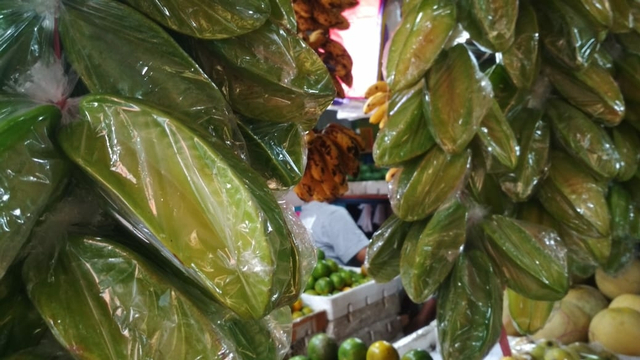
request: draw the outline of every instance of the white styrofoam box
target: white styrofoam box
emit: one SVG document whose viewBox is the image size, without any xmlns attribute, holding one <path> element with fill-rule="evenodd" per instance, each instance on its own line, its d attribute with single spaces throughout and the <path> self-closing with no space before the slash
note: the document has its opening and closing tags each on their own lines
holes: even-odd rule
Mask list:
<svg viewBox="0 0 640 360">
<path fill-rule="evenodd" d="M 349 188 L 345 195 L 357 196 L 358 195 L 388 195 L 389 184 L 383 180 L 378 181 L 357 181 L 349 182 Z"/>
<path fill-rule="evenodd" d="M 319 296 L 302 294 L 302 299 L 305 304 L 315 311 L 325 310 L 329 321 L 333 320 L 346 315 L 351 312 L 371 304 L 393 294 L 399 293 L 402 288 L 402 284 L 399 276 L 389 282 L 382 284 L 371 281 L 347 291 L 331 296 Z M 360 270 L 356 268 L 347 268 L 351 270 Z"/>
<path fill-rule="evenodd" d="M 392 294 L 381 299 L 367 306 L 354 310 L 346 315 L 330 321 L 328 321 L 325 332 L 336 339 L 348 337 L 373 324 L 382 321 L 379 319 L 396 318 L 401 310 L 400 298 L 399 294 Z"/>
</svg>

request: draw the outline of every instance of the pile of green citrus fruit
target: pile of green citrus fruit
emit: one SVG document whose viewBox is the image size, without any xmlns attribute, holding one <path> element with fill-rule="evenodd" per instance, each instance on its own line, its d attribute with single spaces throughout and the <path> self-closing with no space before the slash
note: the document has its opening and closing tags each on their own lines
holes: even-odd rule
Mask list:
<svg viewBox="0 0 640 360">
<path fill-rule="evenodd" d="M 372 279 L 365 274 L 342 268 L 333 259 L 325 259 L 324 251 L 317 249 L 318 261 L 312 273 L 312 276 L 307 283 L 304 293 L 311 295 L 329 296 L 350 290 L 352 288 L 370 281 Z"/>
<path fill-rule="evenodd" d="M 368 347 L 363 341 L 357 338 L 351 338 L 344 340 L 339 347 L 334 339 L 323 333 L 312 336 L 307 347 L 307 355 L 299 355 L 291 358 L 290 360 L 433 360 L 428 352 L 420 349 L 415 349 L 408 352 L 401 358 L 393 345 L 385 341 L 379 341 L 375 342 Z"/>
<path fill-rule="evenodd" d="M 313 313 L 313 310 L 309 307 L 304 304 L 302 300 L 303 299 L 298 299 L 295 303 L 290 306 L 292 313 L 292 315 L 293 319 L 297 319 Z"/>
</svg>

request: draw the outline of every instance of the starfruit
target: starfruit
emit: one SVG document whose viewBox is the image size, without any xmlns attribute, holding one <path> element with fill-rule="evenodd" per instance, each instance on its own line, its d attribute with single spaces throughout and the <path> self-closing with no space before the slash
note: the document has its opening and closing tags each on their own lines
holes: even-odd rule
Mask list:
<svg viewBox="0 0 640 360">
<path fill-rule="evenodd" d="M 613 178 L 617 175 L 620 164 L 620 157 L 612 140 L 605 130 L 592 121 L 579 110 L 561 100 L 551 100 L 547 109 L 547 113 L 550 119 L 555 135 L 567 152 L 600 177 L 607 179 Z"/>
<path fill-rule="evenodd" d="M 36 103 L 22 97 L 5 95 L 0 97 L 0 280 L 4 275 L 10 265 L 16 260 L 34 225 L 47 205 L 54 199 L 60 195 L 66 184 L 70 165 L 51 139 L 61 115 L 59 109 L 55 106 Z"/>
<path fill-rule="evenodd" d="M 548 176 L 543 183 L 538 194 L 538 198 L 547 211 L 557 220 L 582 236 L 598 238 L 610 236 L 610 215 L 607 205 L 604 187 L 589 172 L 564 153 L 553 151 L 550 156 L 551 166 Z"/>
<path fill-rule="evenodd" d="M 569 284 L 566 249 L 555 229 L 532 223 L 518 220 L 498 215 L 493 215 L 482 223 L 482 228 L 486 235 L 486 244 L 495 262 L 499 264 L 506 279 L 508 287 L 524 296 L 534 300 L 552 301 L 561 299 L 567 293 Z"/>
<path fill-rule="evenodd" d="M 587 19 L 580 14 L 579 10 L 561 0 L 546 0 L 539 3 L 538 22 L 545 25 L 540 28 L 542 42 L 549 53 L 554 58 L 559 62 L 569 68 L 576 69 L 580 69 L 586 67 L 590 62 L 599 47 L 599 43 L 603 39 L 607 32 L 600 31 Z"/>
<path fill-rule="evenodd" d="M 634 207 L 629 193 L 620 185 L 615 184 L 610 189 L 608 197 L 609 210 L 611 214 L 611 223 L 612 243 L 610 256 L 606 264 L 603 268 L 608 273 L 615 274 L 622 270 L 631 262 L 635 259 L 635 254 L 634 250 L 636 244 L 632 236 L 631 229 L 634 211 Z"/>
<path fill-rule="evenodd" d="M 494 214 L 509 215 L 513 213 L 515 207 L 513 202 L 501 189 L 497 179 L 493 174 L 487 173 L 485 162 L 482 156 L 475 155 L 473 158 L 472 170 L 469 177 L 469 185 L 470 191 L 476 201 L 486 207 L 489 212 Z"/>
<path fill-rule="evenodd" d="M 220 91 L 198 66 L 160 26 L 130 7 L 113 0 L 90 1 L 86 0 L 64 0 L 59 17 L 61 39 L 64 46 L 65 55 L 90 92 L 139 98 L 168 113 L 180 118 L 183 123 L 204 137 L 220 139 L 239 152 L 243 152 L 243 139 L 237 126 L 236 119 Z"/>
<path fill-rule="evenodd" d="M 380 166 L 394 166 L 415 158 L 427 152 L 435 143 L 427 125 L 427 118 L 429 114 L 424 112 L 422 101 L 429 101 L 428 93 L 423 89 L 425 85 L 424 81 L 420 81 L 413 87 L 407 90 L 394 93 L 389 100 L 388 120 L 385 127 L 379 131 L 373 146 L 373 157 L 376 164 Z"/>
<path fill-rule="evenodd" d="M 480 124 L 477 134 L 482 147 L 488 155 L 495 158 L 500 163 L 510 170 L 514 170 L 517 165 L 518 157 L 518 151 L 516 138 L 510 126 L 496 101 L 492 101 L 491 107 L 487 112 Z"/>
<path fill-rule="evenodd" d="M 620 167 L 616 179 L 622 181 L 626 181 L 632 178 L 638 170 L 638 165 L 640 161 L 640 138 L 634 128 L 625 121 L 618 126 L 612 129 L 613 135 L 613 141 L 620 158 Z"/>
<path fill-rule="evenodd" d="M 640 55 L 636 55 L 631 53 L 625 53 L 619 58 L 617 58 L 615 63 L 617 71 L 617 81 L 621 91 L 627 101 L 636 102 L 640 102 Z"/>
<path fill-rule="evenodd" d="M 461 153 L 471 141 L 479 128 L 481 121 L 490 108 L 493 94 L 489 80 L 479 70 L 476 60 L 463 44 L 458 44 L 440 56 L 429 73 L 427 84 L 430 96 L 430 102 L 425 102 L 425 113 L 429 113 L 428 120 L 429 128 L 439 146 L 448 153 L 453 154 Z"/>
<path fill-rule="evenodd" d="M 516 24 L 518 17 L 519 0 L 498 1 L 494 0 L 464 0 L 459 3 L 460 21 L 465 30 L 469 33 L 471 39 L 481 47 L 492 52 L 501 52 L 509 48 L 512 44 L 514 40 Z"/>
<path fill-rule="evenodd" d="M 535 12 L 528 0 L 520 0 L 518 19 L 516 25 L 514 42 L 509 48 L 502 52 L 502 62 L 509 75 L 517 87 L 527 89 L 531 88 L 538 74 L 540 66 L 540 60 L 539 47 L 540 37 L 537 17 Z"/>
<path fill-rule="evenodd" d="M 503 307 L 502 289 L 497 273 L 486 254 L 478 250 L 466 251 L 459 256 L 450 275 L 440 287 L 438 291 L 438 303 L 437 314 L 438 334 L 443 360 L 478 360 L 483 359 L 499 338 L 501 327 L 501 311 Z"/>
<path fill-rule="evenodd" d="M 615 37 L 618 42 L 623 47 L 625 51 L 631 53 L 635 55 L 640 55 L 640 34 L 636 31 L 630 31 L 630 32 L 618 34 Z"/>
<path fill-rule="evenodd" d="M 634 25 L 634 21 L 633 17 L 629 3 L 634 1 L 620 0 L 609 0 L 613 15 L 613 22 L 610 30 L 614 33 L 623 33 L 631 31 Z"/>
<path fill-rule="evenodd" d="M 189 278 L 221 303 L 245 318 L 261 318 L 279 306 L 295 301 L 299 288 L 298 256 L 289 230 L 278 203 L 263 179 L 246 164 L 218 142 L 207 143 L 169 115 L 137 101 L 121 99 L 104 95 L 86 96 L 80 103 L 78 120 L 63 129 L 58 138 L 64 151 L 92 180 L 109 203 L 115 217 L 143 241 L 149 253 L 156 254 L 172 268 Z"/>
<path fill-rule="evenodd" d="M 559 230 L 562 238 L 568 248 L 578 248 L 578 247 L 586 249 L 597 265 L 603 266 L 607 261 L 611 252 L 612 240 L 612 236 L 602 237 L 591 237 L 580 235 L 565 225 L 560 225 Z M 583 260 L 587 258 L 580 256 Z M 582 253 L 586 256 L 588 254 Z"/>
<path fill-rule="evenodd" d="M 593 59 L 599 66 L 607 70 L 611 74 L 615 76 L 616 73 L 615 69 L 614 60 L 608 52 L 601 47 L 596 52 Z"/>
<path fill-rule="evenodd" d="M 394 177 L 390 185 L 390 203 L 395 214 L 404 221 L 414 221 L 426 218 L 434 212 L 445 200 L 454 195 L 464 186 L 467 174 L 471 166 L 471 150 L 453 156 L 448 154 L 438 147 L 434 147 L 423 157 L 406 164 Z"/>
<path fill-rule="evenodd" d="M 617 126 L 622 120 L 625 113 L 625 103 L 621 92 L 617 84 L 610 73 L 596 62 L 592 61 L 586 68 L 578 71 L 567 71 L 554 66 L 547 66 L 546 71 L 555 88 L 572 104 L 579 109 L 595 118 L 608 126 Z"/>
<path fill-rule="evenodd" d="M 532 335 L 544 326 L 554 307 L 555 302 L 551 301 L 540 301 L 530 299 L 508 288 L 506 290 L 508 301 L 508 307 L 511 318 L 515 327 L 521 334 Z"/>
<path fill-rule="evenodd" d="M 579 12 L 594 23 L 594 26 L 601 28 L 607 29 L 611 27 L 613 23 L 613 12 L 610 4 L 610 0 L 562 0 L 577 10 L 583 10 Z"/>
<path fill-rule="evenodd" d="M 507 118 L 512 116 L 525 106 L 529 96 L 529 92 L 523 89 L 519 89 L 512 80 L 504 65 L 496 64 L 484 72 L 491 82 L 494 98 Z"/>
<path fill-rule="evenodd" d="M 269 21 L 258 30 L 237 37 L 212 41 L 192 41 L 196 59 L 203 69 L 223 92 L 232 107 L 237 112 L 252 119 L 282 123 L 291 122 L 299 123 L 307 130 L 313 127 L 320 116 L 335 98 L 335 88 L 326 66 L 311 47 L 306 44 L 303 40 Z"/>
<path fill-rule="evenodd" d="M 456 8 L 453 2 L 446 0 L 422 0 L 417 3 L 409 14 L 403 16 L 398 32 L 394 36 L 391 41 L 386 71 L 386 79 L 392 92 L 396 92 L 411 87 L 420 80 L 434 63 L 443 49 L 447 40 L 457 23 L 456 18 Z"/>
<path fill-rule="evenodd" d="M 257 29 L 269 18 L 272 9 L 269 1 L 261 0 L 250 0 L 239 3 L 229 0 L 212 0 L 205 3 L 199 0 L 156 0 L 152 1 L 142 0 L 124 0 L 131 6 L 166 27 L 181 33 L 198 38 L 211 39 L 218 39 L 237 36 Z"/>
<path fill-rule="evenodd" d="M 281 27 L 294 33 L 298 33 L 297 28 L 296 15 L 293 6 L 293 2 L 289 0 L 270 0 L 271 12 L 270 20 Z"/>
<path fill-rule="evenodd" d="M 409 297 L 414 303 L 422 303 L 435 293 L 442 282 L 446 279 L 463 249 L 466 241 L 467 219 L 467 207 L 456 197 L 439 208 L 431 218 L 424 230 L 416 241 L 412 239 L 406 242 L 402 249 L 402 255 L 400 265 L 400 273 L 403 286 Z"/>
<path fill-rule="evenodd" d="M 275 358 L 275 346 L 265 322 L 253 320 L 243 321 L 227 309 L 181 287 L 175 278 L 153 266 L 150 262 L 128 248 L 111 240 L 71 234 L 67 240 L 58 244 L 59 251 L 41 251 L 30 256 L 25 264 L 24 276 L 30 298 L 58 340 L 72 355 L 83 358 L 118 359 L 144 358 L 199 359 L 256 359 Z M 249 340 L 252 346 L 243 346 Z"/>
<path fill-rule="evenodd" d="M 270 189 L 278 189 L 289 188 L 296 185 L 301 179 L 305 169 L 305 149 L 304 135 L 299 125 L 292 123 L 281 124 L 268 122 L 256 121 L 242 118 L 238 124 L 246 143 L 249 162 L 252 168 L 266 179 Z"/>
<path fill-rule="evenodd" d="M 501 175 L 500 180 L 500 184 L 503 191 L 512 199 L 517 202 L 521 202 L 525 201 L 531 197 L 535 189 L 545 176 L 548 168 L 548 158 L 550 143 L 550 127 L 546 121 L 542 118 L 542 112 L 537 110 L 527 109 L 523 109 L 514 118 L 511 123 L 515 133 L 519 146 L 518 164 L 513 172 Z"/>
<path fill-rule="evenodd" d="M 381 283 L 388 282 L 400 274 L 400 262 L 403 245 L 409 231 L 413 223 L 404 222 L 395 215 L 391 215 L 380 227 L 373 235 L 367 250 L 365 265 L 368 275 L 372 277 L 375 281 Z"/>
</svg>

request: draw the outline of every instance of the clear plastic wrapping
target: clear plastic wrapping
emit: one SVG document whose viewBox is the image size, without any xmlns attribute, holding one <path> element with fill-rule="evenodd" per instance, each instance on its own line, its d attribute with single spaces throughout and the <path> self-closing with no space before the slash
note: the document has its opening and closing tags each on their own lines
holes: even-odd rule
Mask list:
<svg viewBox="0 0 640 360">
<path fill-rule="evenodd" d="M 272 9 L 269 1 L 263 0 L 253 0 L 243 1 L 239 3 L 232 0 L 212 0 L 205 2 L 197 0 L 125 0 L 125 2 L 166 27 L 181 33 L 198 38 L 209 39 L 221 39 L 241 35 L 259 28 L 269 17 Z"/>
<path fill-rule="evenodd" d="M 497 2 L 490 0 L 462 0 L 458 6 L 462 25 L 470 35 L 471 39 L 481 47 L 489 50 L 492 52 L 501 52 L 508 49 L 514 41 L 516 22 L 518 18 L 519 0 L 505 0 Z"/>
<path fill-rule="evenodd" d="M 620 157 L 619 168 L 616 179 L 620 181 L 626 181 L 632 178 L 638 170 L 638 166 L 640 163 L 640 136 L 631 125 L 626 122 L 624 122 L 612 129 L 612 137 L 616 150 Z"/>
<path fill-rule="evenodd" d="M 207 139 L 212 137 L 222 140 L 243 155 L 244 144 L 234 116 L 223 95 L 197 65 L 160 26 L 128 6 L 112 0 L 63 0 L 59 18 L 61 40 L 64 46 L 65 55 L 88 89 L 92 92 L 139 98 L 177 117 L 186 125 Z"/>
<path fill-rule="evenodd" d="M 321 114 L 333 102 L 335 95 L 335 89 L 327 68 L 313 50 L 303 40 L 268 21 L 263 27 L 245 35 L 223 40 L 192 42 L 195 58 L 222 91 L 235 111 L 250 118 L 274 122 L 293 122 L 301 124 L 307 130 L 311 129 Z"/>
<path fill-rule="evenodd" d="M 402 248 L 412 223 L 405 222 L 401 220 L 395 215 L 391 215 L 372 236 L 371 242 L 367 249 L 365 261 L 365 265 L 368 275 L 372 277 L 376 282 L 383 283 L 388 282 L 400 274 L 400 263 Z"/>
<path fill-rule="evenodd" d="M 69 165 L 50 138 L 60 118 L 60 112 L 55 106 L 37 104 L 21 96 L 7 95 L 0 95 L 0 279 L 16 258 L 27 239 L 38 218 L 49 202 L 58 195 L 64 187 L 68 175 Z"/>
<path fill-rule="evenodd" d="M 317 261 L 316 247 L 315 246 L 310 233 L 297 215 L 293 206 L 284 199 L 279 198 L 278 201 L 283 213 L 289 229 L 292 235 L 296 249 L 298 254 L 299 268 L 300 273 L 299 280 L 301 284 L 306 284 L 310 277 L 316 265 Z M 302 287 L 298 290 L 302 291 Z"/>
<path fill-rule="evenodd" d="M 207 294 L 245 318 L 262 318 L 274 309 L 292 303 L 297 299 L 300 287 L 298 250 L 278 203 L 263 179 L 219 142 L 206 142 L 170 116 L 143 103 L 102 95 L 91 95 L 80 101 L 79 118 L 61 131 L 58 139 L 65 152 L 99 188 L 117 219 L 143 241 L 147 252 L 156 254 L 169 266 L 199 285 Z"/>
<path fill-rule="evenodd" d="M 482 228 L 486 235 L 486 244 L 495 261 L 499 264 L 510 288 L 522 295 L 534 300 L 553 301 L 561 299 L 569 289 L 569 278 L 567 260 L 567 250 L 557 232 L 552 228 L 529 222 L 516 220 L 498 215 L 494 215 L 482 223 Z"/>
<path fill-rule="evenodd" d="M 551 301 L 538 301 L 529 299 L 507 288 L 506 290 L 509 314 L 517 330 L 522 334 L 532 335 L 543 327 L 547 321 L 554 307 L 555 302 Z"/>
<path fill-rule="evenodd" d="M 518 157 L 518 146 L 515 135 L 503 113 L 496 101 L 492 101 L 491 106 L 482 120 L 477 133 L 481 147 L 487 158 L 495 159 L 498 163 L 510 170 L 514 170 L 517 165 Z"/>
<path fill-rule="evenodd" d="M 541 58 L 539 26 L 536 13 L 529 0 L 520 0 L 519 5 L 519 13 L 516 25 L 513 44 L 506 50 L 502 52 L 502 61 L 513 82 L 517 87 L 527 89 L 532 87 L 540 69 Z"/>
</svg>

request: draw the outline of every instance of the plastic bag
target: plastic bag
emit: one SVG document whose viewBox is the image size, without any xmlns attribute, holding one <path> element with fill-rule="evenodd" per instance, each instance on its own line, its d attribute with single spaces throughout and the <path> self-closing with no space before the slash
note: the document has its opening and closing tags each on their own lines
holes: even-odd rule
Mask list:
<svg viewBox="0 0 640 360">
<path fill-rule="evenodd" d="M 490 80 L 493 92 L 493 97 L 498 103 L 505 116 L 510 119 L 526 105 L 529 99 L 530 94 L 530 90 L 524 89 L 519 89 L 512 80 L 505 66 L 500 64 L 496 64 L 484 72 L 485 74 Z"/>
<path fill-rule="evenodd" d="M 270 342 L 270 334 L 265 325 L 255 321 L 246 322 L 247 326 L 229 311 L 213 303 L 207 305 L 210 311 L 204 312 L 198 307 L 203 305 L 190 298 L 174 286 L 169 276 L 156 270 L 149 262 L 129 249 L 110 240 L 77 235 L 72 235 L 57 244 L 59 250 L 33 253 L 25 264 L 25 274 L 29 295 L 60 343 L 76 357 L 85 358 L 118 359 L 150 358 L 219 359 L 258 359 L 253 349 L 260 349 L 266 358 L 275 358 L 275 345 Z M 237 339 L 245 338 L 254 341 L 251 348 Z M 243 352 L 255 355 L 248 358 Z"/>
<path fill-rule="evenodd" d="M 215 138 L 222 140 L 240 154 L 244 154 L 244 142 L 237 126 L 236 119 L 221 93 L 196 64 L 162 28 L 132 8 L 112 0 L 63 0 L 59 19 L 61 36 L 66 56 L 90 91 L 139 98 L 179 118 L 183 123 L 206 139 Z"/>
<path fill-rule="evenodd" d="M 622 181 L 626 181 L 632 178 L 636 174 L 640 160 L 640 137 L 633 127 L 626 122 L 624 122 L 612 129 L 612 137 L 616 150 L 620 157 L 619 170 L 616 179 Z"/>
<path fill-rule="evenodd" d="M 501 311 L 503 307 L 503 300 L 502 289 L 498 276 L 486 254 L 478 250 L 466 251 L 459 257 L 449 277 L 440 288 L 438 298 L 437 316 L 438 334 L 443 360 L 482 360 L 497 341 L 501 331 Z"/>
<path fill-rule="evenodd" d="M 59 141 L 66 154 L 92 179 L 109 202 L 116 217 L 147 246 L 149 252 L 158 254 L 176 269 L 197 283 L 212 297 L 245 318 L 262 318 L 272 310 L 296 301 L 300 287 L 298 255 L 290 232 L 278 203 L 260 176 L 218 142 L 205 142 L 167 114 L 141 103 L 103 95 L 86 96 L 80 104 L 80 118 L 60 132 Z"/>
<path fill-rule="evenodd" d="M 327 68 L 313 50 L 302 40 L 268 21 L 264 26 L 257 30 L 239 37 L 215 41 L 198 41 L 192 43 L 197 61 L 223 92 L 235 111 L 250 118 L 280 123 L 287 122 L 299 123 L 306 130 L 313 128 L 318 118 L 335 98 L 335 89 Z"/>
<path fill-rule="evenodd" d="M 124 0 L 130 5 L 164 26 L 181 33 L 198 38 L 209 39 L 219 39 L 241 35 L 259 28 L 271 15 L 271 10 L 270 2 L 265 0 L 250 0 L 239 3 L 231 0 L 210 0 L 205 2 L 196 0 Z"/>
<path fill-rule="evenodd" d="M 508 300 L 508 306 L 509 314 L 518 333 L 532 335 L 543 327 L 547 321 L 554 307 L 555 302 L 531 300 L 507 288 L 506 292 Z"/>
<path fill-rule="evenodd" d="M 270 0 L 271 12 L 270 18 L 273 23 L 277 24 L 284 29 L 292 32 L 298 34 L 296 18 L 293 6 L 293 2 L 290 0 Z"/>
<path fill-rule="evenodd" d="M 49 202 L 58 196 L 66 183 L 69 169 L 69 165 L 50 138 L 55 127 L 60 118 L 60 112 L 55 106 L 37 104 L 21 96 L 1 95 L 0 100 L 0 279 L 18 255 L 36 221 Z"/>
<path fill-rule="evenodd" d="M 507 50 L 513 43 L 515 34 L 516 22 L 518 16 L 519 0 L 513 0 L 495 1 L 491 0 L 462 0 L 459 5 L 461 15 L 461 22 L 466 31 L 470 34 L 472 40 L 482 47 L 495 52 L 501 52 Z"/>
<path fill-rule="evenodd" d="M 515 135 L 497 102 L 495 100 L 491 102 L 491 106 L 482 120 L 477 133 L 478 138 L 483 151 L 487 154 L 486 158 L 495 158 L 498 163 L 510 170 L 514 170 L 517 165 L 518 155 L 518 146 Z"/>
<path fill-rule="evenodd" d="M 407 163 L 394 177 L 390 184 L 389 200 L 394 213 L 404 221 L 414 221 L 424 219 L 430 215 L 447 199 L 462 189 L 465 184 L 467 175 L 471 167 L 471 151 L 467 150 L 462 153 L 450 156 L 439 147 L 435 147 L 422 157 Z"/>
<path fill-rule="evenodd" d="M 43 340 L 35 346 L 28 348 L 12 354 L 6 357 L 3 357 L 3 360 L 73 360 L 73 357 L 56 341 L 51 332 L 47 332 Z"/>
<path fill-rule="evenodd" d="M 592 121 L 580 111 L 562 100 L 551 100 L 547 109 L 547 115 L 549 116 L 555 135 L 566 150 L 571 155 L 600 177 L 607 179 L 613 178 L 617 175 L 619 167 L 620 157 L 612 140 L 604 129 Z"/>
<path fill-rule="evenodd" d="M 628 1 L 622 0 L 609 0 L 609 1 L 613 15 L 613 22 L 611 28 L 611 32 L 616 33 L 622 33 L 631 31 L 634 25 L 634 21 L 633 16 L 631 12 L 631 7 Z"/>
<path fill-rule="evenodd" d="M 407 90 L 394 93 L 389 100 L 388 120 L 385 127 L 381 129 L 376 137 L 373 148 L 373 156 L 375 163 L 379 166 L 393 166 L 415 158 L 425 153 L 434 145 L 435 141 L 428 128 L 426 116 L 429 115 L 424 113 L 422 101 L 429 101 L 427 91 L 423 89 L 426 85 L 424 81 L 420 81 L 413 87 Z"/>
<path fill-rule="evenodd" d="M 400 263 L 402 248 L 412 223 L 405 222 L 401 220 L 395 215 L 391 215 L 379 228 L 373 235 L 369 247 L 368 245 L 365 261 L 365 266 L 368 275 L 372 277 L 376 282 L 381 283 L 389 282 L 400 274 Z"/>
<path fill-rule="evenodd" d="M 462 152 L 472 140 L 476 133 L 484 116 L 490 108 L 493 92 L 488 78 L 479 71 L 476 60 L 463 44 L 458 44 L 441 55 L 433 66 L 427 79 L 427 85 L 430 96 L 430 101 L 423 104 L 428 106 L 424 111 L 429 114 L 428 119 L 429 128 L 438 145 L 448 153 L 454 154 Z"/>
<path fill-rule="evenodd" d="M 456 24 L 456 8 L 453 2 L 445 0 L 423 0 L 416 3 L 408 14 L 403 17 L 398 30 L 391 40 L 386 70 L 386 74 L 390 89 L 394 93 L 414 86 L 425 74 L 434 63 L 445 45 Z"/>
<path fill-rule="evenodd" d="M 636 55 L 630 53 L 626 53 L 615 61 L 615 67 L 617 71 L 617 75 L 616 80 L 624 97 L 627 102 L 640 102 L 640 55 Z"/>
<path fill-rule="evenodd" d="M 294 242 L 297 251 L 299 264 L 299 280 L 300 284 L 306 284 L 311 276 L 317 262 L 316 248 L 313 241 L 310 233 L 296 214 L 293 206 L 284 199 L 279 199 L 278 201 L 283 213 Z"/>
<path fill-rule="evenodd" d="M 540 69 L 541 57 L 538 21 L 537 16 L 530 2 L 526 0 L 520 0 L 518 20 L 516 24 L 514 41 L 512 45 L 502 53 L 502 61 L 504 66 L 515 85 L 519 88 L 523 88 L 527 89 L 532 87 Z"/>
<path fill-rule="evenodd" d="M 7 84 L 15 81 L 26 73 L 38 62 L 50 63 L 55 59 L 53 49 L 54 11 L 55 1 L 26 0 L 24 1 L 3 1 L 0 5 L 0 45 L 0 90 L 4 90 Z"/>
<path fill-rule="evenodd" d="M 292 123 L 282 124 L 245 119 L 241 119 L 238 124 L 246 143 L 249 161 L 252 168 L 266 179 L 269 189 L 287 189 L 296 185 L 302 178 L 306 165 L 306 147 L 303 132 L 299 125 Z"/>
<path fill-rule="evenodd" d="M 468 188 L 470 193 L 476 201 L 486 207 L 490 213 L 504 215 L 511 215 L 515 209 L 515 204 L 502 190 L 495 175 L 487 173 L 484 156 L 481 154 L 472 158 L 472 170 L 469 175 Z"/>
<path fill-rule="evenodd" d="M 442 205 L 431 218 L 417 241 L 405 241 L 403 246 L 400 270 L 403 286 L 411 300 L 415 303 L 422 303 L 435 293 L 440 284 L 445 280 L 454 266 L 458 257 L 464 248 L 466 240 L 467 220 L 468 213 L 467 208 L 457 197 Z"/>
<path fill-rule="evenodd" d="M 482 228 L 486 235 L 486 243 L 494 260 L 499 264 L 506 279 L 508 287 L 522 295 L 534 300 L 553 301 L 562 299 L 568 290 L 569 286 L 569 279 L 566 249 L 557 232 L 552 228 L 528 222 L 516 220 L 498 215 L 494 215 L 482 223 Z"/>
<path fill-rule="evenodd" d="M 614 275 L 623 269 L 636 258 L 635 250 L 636 242 L 632 234 L 632 224 L 634 211 L 631 196 L 621 185 L 615 184 L 609 189 L 608 199 L 609 209 L 611 216 L 611 233 L 612 239 L 610 256 L 603 268 L 607 272 Z"/>
</svg>

